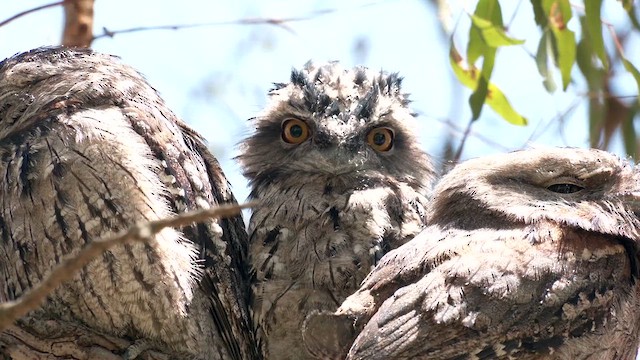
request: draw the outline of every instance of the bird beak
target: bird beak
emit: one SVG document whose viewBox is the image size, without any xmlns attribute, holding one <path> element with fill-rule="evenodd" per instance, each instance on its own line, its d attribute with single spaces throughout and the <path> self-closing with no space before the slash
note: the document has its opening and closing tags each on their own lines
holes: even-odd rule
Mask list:
<svg viewBox="0 0 640 360">
<path fill-rule="evenodd" d="M 620 188 L 618 193 L 619 197 L 623 202 L 624 206 L 628 206 L 628 209 L 632 211 L 640 216 L 640 166 L 636 165 L 631 176 L 632 176 L 623 188 Z"/>
<path fill-rule="evenodd" d="M 629 207 L 634 213 L 639 214 L 640 214 L 640 188 L 639 190 L 620 193 L 618 194 L 626 206 L 630 206 Z"/>
<path fill-rule="evenodd" d="M 640 251 L 639 247 L 640 243 L 640 237 L 638 229 L 638 225 L 640 225 L 640 181 L 635 189 L 630 191 L 624 192 L 618 194 L 624 205 L 622 205 L 631 211 L 639 221 L 633 221 L 637 225 L 633 227 L 637 231 L 632 231 L 623 238 L 627 241 L 620 239 L 628 254 L 630 260 L 631 270 L 633 277 L 635 283 L 640 276 Z M 636 233 L 636 237 L 632 235 Z"/>
</svg>

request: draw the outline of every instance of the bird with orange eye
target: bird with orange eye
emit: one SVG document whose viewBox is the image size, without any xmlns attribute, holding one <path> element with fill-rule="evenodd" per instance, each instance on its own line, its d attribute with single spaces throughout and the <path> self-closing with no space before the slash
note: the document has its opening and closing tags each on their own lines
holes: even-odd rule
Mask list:
<svg viewBox="0 0 640 360">
<path fill-rule="evenodd" d="M 296 145 L 303 142 L 309 138 L 309 129 L 307 125 L 304 121 L 296 119 L 287 119 L 282 124 L 282 139 L 287 143 Z"/>
<path fill-rule="evenodd" d="M 302 143 L 310 137 L 310 131 L 306 122 L 298 119 L 288 119 L 282 122 L 282 140 L 289 144 L 297 145 Z M 392 129 L 388 127 L 376 127 L 369 131 L 366 136 L 366 143 L 373 149 L 379 152 L 386 152 L 392 149 L 394 144 L 394 133 Z"/>
<path fill-rule="evenodd" d="M 381 152 L 385 152 L 391 150 L 393 146 L 394 136 L 393 130 L 384 126 L 379 128 L 375 128 L 370 131 L 367 136 L 367 143 L 375 150 Z"/>
<path fill-rule="evenodd" d="M 425 227 L 425 208 L 434 176 L 430 158 L 421 148 L 415 137 L 417 125 L 406 94 L 401 91 L 401 78 L 395 73 L 372 71 L 362 67 L 344 69 L 337 63 L 318 65 L 309 63 L 303 69 L 292 71 L 290 83 L 277 84 L 269 94 L 269 102 L 263 113 L 252 120 L 256 131 L 243 141 L 238 159 L 251 186 L 251 195 L 260 205 L 253 209 L 249 227 L 250 240 L 249 259 L 253 270 L 251 306 L 258 335 L 268 358 L 287 359 L 307 359 L 316 356 L 304 347 L 301 331 L 305 317 L 312 311 L 323 310 L 332 311 L 355 290 L 384 253 L 401 245 Z"/>
</svg>

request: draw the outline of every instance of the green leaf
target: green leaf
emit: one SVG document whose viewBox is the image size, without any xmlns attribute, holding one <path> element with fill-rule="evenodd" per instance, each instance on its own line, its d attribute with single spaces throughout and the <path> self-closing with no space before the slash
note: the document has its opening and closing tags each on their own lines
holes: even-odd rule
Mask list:
<svg viewBox="0 0 640 360">
<path fill-rule="evenodd" d="M 623 8 L 627 11 L 629 11 L 633 9 L 633 6 L 634 0 L 619 0 L 619 1 L 623 6 Z"/>
<path fill-rule="evenodd" d="M 548 92 L 552 93 L 556 90 L 557 86 L 553 79 L 553 75 L 548 66 L 548 60 L 550 56 L 553 56 L 553 47 L 552 36 L 550 30 L 546 29 L 543 33 L 539 43 L 538 48 L 536 55 L 536 63 L 538 70 L 540 74 L 543 78 L 543 84 Z"/>
<path fill-rule="evenodd" d="M 455 48 L 453 42 L 451 42 L 450 51 L 450 64 L 454 73 L 454 74 L 460 83 L 468 88 L 475 89 L 477 85 L 477 81 L 479 74 L 478 70 L 474 67 L 470 67 L 468 70 L 464 69 L 462 65 L 464 61 L 458 52 Z"/>
<path fill-rule="evenodd" d="M 629 7 L 631 8 L 627 10 L 627 13 L 631 22 L 633 26 L 636 30 L 640 30 L 640 22 L 635 12 L 633 7 Z"/>
<path fill-rule="evenodd" d="M 563 86 L 563 90 L 566 90 L 571 79 L 571 71 L 576 58 L 576 42 L 575 33 L 567 28 L 567 24 L 572 16 L 571 7 L 568 0 L 542 0 L 542 6 L 545 12 L 548 16 L 549 26 L 551 28 L 555 41 L 557 53 L 557 61 L 561 74 Z"/>
<path fill-rule="evenodd" d="M 486 100 L 488 93 L 488 82 L 484 76 L 480 76 L 477 86 L 475 90 L 469 98 L 469 102 L 472 113 L 472 120 L 477 120 L 481 113 L 482 108 Z"/>
<path fill-rule="evenodd" d="M 531 0 L 531 3 L 533 8 L 535 21 L 538 26 L 542 28 L 546 28 L 547 26 L 548 20 L 544 10 L 542 7 L 542 0 Z"/>
<path fill-rule="evenodd" d="M 589 134 L 589 141 L 590 147 L 598 147 L 602 145 L 603 135 L 604 135 L 603 130 L 606 120 L 606 108 L 601 96 L 590 96 L 588 99 L 588 112 Z"/>
<path fill-rule="evenodd" d="M 483 35 L 483 30 L 472 23 L 469 34 L 469 42 L 467 46 L 467 62 L 470 64 L 474 64 L 479 57 L 487 55 L 491 48 L 488 44 Z M 489 23 L 490 27 L 493 23 L 497 28 L 502 29 L 503 23 L 500 5 L 497 0 L 480 0 L 477 4 L 473 17 L 474 16 Z"/>
<path fill-rule="evenodd" d="M 489 83 L 487 96 L 486 103 L 498 114 L 508 122 L 515 125 L 524 126 L 528 124 L 527 119 L 515 111 L 508 100 L 504 94 L 501 90 L 491 83 Z"/>
<path fill-rule="evenodd" d="M 563 31 L 553 31 L 557 43 L 558 57 L 558 65 L 562 76 L 563 90 L 566 90 L 571 79 L 571 71 L 576 59 L 576 46 L 575 33 L 570 30 L 566 29 Z"/>
<path fill-rule="evenodd" d="M 593 50 L 601 61 L 604 68 L 608 70 L 608 59 L 605 50 L 602 31 L 601 10 L 602 0 L 589 0 L 584 2 L 585 6 L 586 26 L 586 31 Z"/>
<path fill-rule="evenodd" d="M 604 69 L 596 64 L 596 56 L 592 44 L 584 33 L 577 46 L 576 57 L 576 62 L 586 81 L 589 89 L 590 98 L 593 98 L 595 94 L 601 93 L 605 84 L 605 79 L 609 70 Z M 580 17 L 581 27 L 585 32 L 586 26 L 586 17 Z"/>
<path fill-rule="evenodd" d="M 636 81 L 639 93 L 638 96 L 640 102 L 640 73 L 634 65 L 625 58 L 621 56 L 621 59 L 626 70 L 630 73 L 631 73 L 635 80 Z"/>
<path fill-rule="evenodd" d="M 478 58 L 483 57 L 482 71 L 472 94 L 469 100 L 474 120 L 479 117 L 488 92 L 488 84 L 491 77 L 495 61 L 496 51 L 496 47 L 514 44 L 518 41 L 508 37 L 503 30 L 503 23 L 500 5 L 497 0 L 481 0 L 477 3 L 474 15 L 471 15 L 472 21 L 472 26 L 470 27 L 469 40 L 467 47 L 467 62 L 472 65 L 476 62 Z"/>
<path fill-rule="evenodd" d="M 492 108 L 497 113 L 507 121 L 512 124 L 522 126 L 527 125 L 527 119 L 515 111 L 505 96 L 499 88 L 489 81 L 487 84 L 487 91 L 484 102 Z M 485 83 L 487 78 L 483 78 L 480 71 L 475 67 L 470 65 L 468 69 L 463 68 L 464 61 L 451 41 L 450 54 L 450 63 L 453 71 L 458 81 L 475 92 L 481 85 L 481 77 Z M 476 97 L 482 97 L 481 89 Z M 470 99 L 470 103 L 478 100 Z"/>
<path fill-rule="evenodd" d="M 472 25 L 470 28 L 469 37 L 469 41 L 467 47 L 467 60 L 470 64 L 474 64 L 479 57 L 483 56 L 484 52 L 486 51 L 487 45 L 483 39 L 481 33 L 480 29 Z"/>
<path fill-rule="evenodd" d="M 502 18 L 501 8 L 499 2 L 496 0 L 479 0 L 474 11 L 474 15 L 487 20 L 499 28 L 503 28 L 504 26 Z"/>
<path fill-rule="evenodd" d="M 564 30 L 572 16 L 571 6 L 568 0 L 542 0 L 542 6 L 544 13 L 547 17 L 548 23 L 552 28 L 555 28 L 560 30 Z"/>
<path fill-rule="evenodd" d="M 483 76 L 489 81 L 491 77 L 493 68 L 494 67 L 496 52 L 497 50 L 494 48 L 490 48 L 485 51 L 484 59 L 483 57 L 483 63 L 481 73 L 482 77 Z"/>
<path fill-rule="evenodd" d="M 638 159 L 637 146 L 637 137 L 633 123 L 634 118 L 640 109 L 637 102 L 634 106 L 629 107 L 629 114 L 627 118 L 623 120 L 621 129 L 623 141 L 626 153 L 634 157 L 636 164 Z"/>
<path fill-rule="evenodd" d="M 602 145 L 602 138 L 605 133 L 603 129 L 606 125 L 607 119 L 605 102 L 603 99 L 603 87 L 605 86 L 606 70 L 594 64 L 595 56 L 591 42 L 583 35 L 577 46 L 577 56 L 576 61 L 579 68 L 587 82 L 589 96 L 587 97 L 588 105 L 589 143 L 591 147 L 598 147 Z M 586 27 L 586 17 L 581 17 L 581 23 L 583 31 Z M 604 141 L 607 142 L 610 140 L 605 138 Z"/>
<path fill-rule="evenodd" d="M 494 48 L 487 48 L 484 55 L 482 69 L 478 80 L 478 84 L 476 87 L 469 100 L 473 116 L 472 120 L 476 120 L 480 115 L 482 105 L 486 102 L 486 98 L 488 94 L 488 87 L 495 61 L 496 49 Z"/>
<path fill-rule="evenodd" d="M 502 46 L 516 45 L 524 43 L 524 40 L 520 40 L 509 37 L 503 30 L 502 26 L 496 26 L 496 24 L 492 23 L 488 20 L 481 18 L 476 15 L 471 15 L 472 22 L 475 27 L 480 30 L 481 35 L 487 45 L 491 47 L 496 48 Z"/>
</svg>

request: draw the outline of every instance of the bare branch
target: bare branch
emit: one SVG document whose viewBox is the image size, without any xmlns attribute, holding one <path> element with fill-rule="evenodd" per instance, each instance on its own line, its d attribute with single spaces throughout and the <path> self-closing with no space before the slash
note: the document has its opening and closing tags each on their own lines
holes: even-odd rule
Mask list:
<svg viewBox="0 0 640 360">
<path fill-rule="evenodd" d="M 471 119 L 468 124 L 464 132 L 459 146 L 452 161 L 455 165 L 460 160 L 464 146 L 468 137 L 469 137 L 471 130 L 471 128 L 475 120 Z"/>
<path fill-rule="evenodd" d="M 521 0 L 519 0 L 512 14 L 510 19 L 504 27 L 507 31 L 512 25 L 515 19 L 515 18 L 519 11 L 521 5 L 523 1 Z"/>
<path fill-rule="evenodd" d="M 613 25 L 607 22 L 603 21 L 601 22 L 607 27 L 614 42 L 616 48 L 619 54 L 622 58 L 625 58 L 624 52 L 624 48 L 622 44 L 619 39 L 618 35 Z"/>
<path fill-rule="evenodd" d="M 437 121 L 448 127 L 451 131 L 463 137 L 466 132 L 468 136 L 473 137 L 490 146 L 494 148 L 498 149 L 502 151 L 509 151 L 510 148 L 490 139 L 490 138 L 472 130 L 466 130 L 468 129 L 463 130 L 460 128 L 449 119 L 445 119 L 433 118 Z"/>
<path fill-rule="evenodd" d="M 99 255 L 113 246 L 132 241 L 148 241 L 165 228 L 172 227 L 180 227 L 214 218 L 227 217 L 239 213 L 241 209 L 250 207 L 255 204 L 249 203 L 241 205 L 229 204 L 208 209 L 204 209 L 183 213 L 171 218 L 161 219 L 137 224 L 112 236 L 91 242 L 76 254 L 65 259 L 46 276 L 41 283 L 27 291 L 18 299 L 0 304 L 0 332 L 31 310 L 39 306 L 52 291 L 62 283 L 70 279 L 81 269 Z"/>
<path fill-rule="evenodd" d="M 30 9 L 19 13 L 1 22 L 0 23 L 0 27 L 1 27 L 19 18 L 32 13 L 45 9 L 52 7 L 58 6 L 64 4 L 64 1 L 59 1 L 53 3 L 47 4 Z"/>
<path fill-rule="evenodd" d="M 193 28 L 232 25 L 270 25 L 279 27 L 291 33 L 296 33 L 286 24 L 288 23 L 302 21 L 317 17 L 317 16 L 331 13 L 337 10 L 330 9 L 313 12 L 308 16 L 285 18 L 247 18 L 229 21 L 211 22 L 189 24 L 164 25 L 144 27 L 136 27 L 127 29 L 115 30 L 108 30 L 107 28 L 103 28 L 103 33 L 95 35 L 92 40 L 95 40 L 106 37 L 113 38 L 116 34 L 120 34 L 156 30 L 176 30 Z"/>
<path fill-rule="evenodd" d="M 557 113 L 557 115 L 550 119 L 545 123 L 541 121 L 531 134 L 527 140 L 525 144 L 523 144 L 521 148 L 525 148 L 526 144 L 534 141 L 547 131 L 548 131 L 551 126 L 557 122 L 561 125 L 568 116 L 572 112 L 580 105 L 581 99 L 580 97 L 576 97 L 569 106 L 562 111 Z M 566 142 L 563 129 L 560 125 L 559 130 L 562 138 L 566 144 Z"/>
</svg>

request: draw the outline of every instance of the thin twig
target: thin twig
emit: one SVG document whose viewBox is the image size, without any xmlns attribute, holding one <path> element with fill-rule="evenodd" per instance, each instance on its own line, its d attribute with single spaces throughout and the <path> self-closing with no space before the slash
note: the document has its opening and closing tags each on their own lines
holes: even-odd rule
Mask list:
<svg viewBox="0 0 640 360">
<path fill-rule="evenodd" d="M 131 241 L 147 241 L 164 229 L 170 227 L 181 227 L 196 222 L 201 222 L 211 218 L 228 217 L 239 213 L 241 209 L 250 207 L 256 204 L 249 203 L 242 205 L 228 204 L 210 208 L 183 213 L 170 218 L 156 220 L 137 224 L 112 236 L 91 242 L 76 254 L 65 259 L 46 276 L 44 280 L 26 292 L 18 299 L 0 304 L 0 332 L 31 310 L 43 303 L 47 296 L 62 283 L 72 278 L 81 269 L 103 252 L 116 245 Z"/>
<path fill-rule="evenodd" d="M 622 58 L 625 58 L 624 53 L 624 48 L 619 39 L 618 33 L 617 35 L 614 25 L 611 22 L 604 20 L 601 17 L 600 21 L 602 25 L 606 26 L 609 31 L 617 51 Z M 582 9 L 584 12 L 584 7 L 577 4 L 575 4 L 571 3 L 571 6 L 578 9 Z"/>
<path fill-rule="evenodd" d="M 614 42 L 616 48 L 618 52 L 622 58 L 625 58 L 624 53 L 624 49 L 622 45 L 619 40 L 618 36 L 615 29 L 613 25 L 607 22 L 601 20 L 601 21 L 608 29 L 611 35 Z"/>
<path fill-rule="evenodd" d="M 468 124 L 464 132 L 462 137 L 461 142 L 452 161 L 454 164 L 459 162 L 464 146 L 469 135 L 470 134 L 472 125 L 475 121 L 474 119 L 471 119 Z"/>
<path fill-rule="evenodd" d="M 294 30 L 286 23 L 304 21 L 314 19 L 320 16 L 342 11 L 344 9 L 321 9 L 304 16 L 285 18 L 247 18 L 229 21 L 213 22 L 208 22 L 192 24 L 158 25 L 160 26 L 139 27 L 117 30 L 110 30 L 104 26 L 103 33 L 95 35 L 92 40 L 95 40 L 106 37 L 113 37 L 118 34 L 147 31 L 156 30 L 177 30 L 191 28 L 232 25 L 270 25 L 279 27 L 295 35 Z M 373 1 L 355 6 L 354 9 L 359 9 L 367 7 L 374 6 L 387 2 L 391 2 L 396 0 L 383 0 L 379 1 Z"/>
<path fill-rule="evenodd" d="M 314 12 L 308 16 L 285 18 L 247 18 L 229 21 L 213 22 L 209 22 L 190 24 L 162 25 L 157 26 L 139 27 L 117 30 L 109 30 L 105 27 L 102 34 L 95 35 L 92 40 L 95 40 L 106 37 L 110 37 L 111 38 L 118 34 L 157 30 L 176 30 L 192 28 L 231 25 L 270 25 L 279 27 L 295 35 L 295 31 L 287 25 L 287 23 L 307 20 L 336 11 L 337 10 L 327 9 Z"/>
<path fill-rule="evenodd" d="M 509 151 L 510 148 L 490 139 L 490 138 L 472 130 L 467 134 L 471 137 L 473 137 L 490 146 L 494 148 L 499 149 L 502 151 Z M 461 129 L 454 123 L 449 119 L 433 117 L 429 117 L 446 126 L 450 129 L 457 134 L 464 134 L 464 131 Z"/>
<path fill-rule="evenodd" d="M 1 27 L 21 17 L 47 8 L 52 7 L 58 6 L 64 4 L 65 1 L 60 1 L 52 3 L 33 8 L 19 13 L 1 22 L 0 23 L 0 27 Z"/>
<path fill-rule="evenodd" d="M 506 26 L 504 26 L 505 30 L 508 30 L 511 26 L 517 14 L 522 3 L 522 0 L 519 0 L 515 8 L 509 21 L 508 21 Z"/>
<path fill-rule="evenodd" d="M 548 131 L 549 127 L 557 121 L 561 121 L 567 117 L 572 111 L 576 109 L 582 100 L 580 97 L 576 97 L 570 105 L 563 111 L 558 113 L 553 117 L 544 125 L 541 121 L 531 134 L 522 148 L 526 147 L 526 144 L 535 141 L 536 139 L 547 131 Z M 561 135 L 564 137 L 562 128 L 560 128 Z"/>
</svg>

